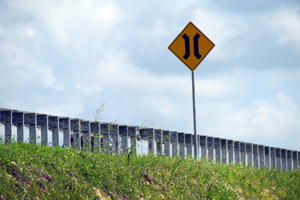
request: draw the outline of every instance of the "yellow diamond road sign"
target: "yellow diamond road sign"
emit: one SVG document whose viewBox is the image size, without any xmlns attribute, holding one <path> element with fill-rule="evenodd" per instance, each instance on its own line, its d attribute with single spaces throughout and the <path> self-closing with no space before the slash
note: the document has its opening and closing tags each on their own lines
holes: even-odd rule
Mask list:
<svg viewBox="0 0 300 200">
<path fill-rule="evenodd" d="M 185 28 L 183 30 L 170 45 L 168 48 L 171 51 L 191 70 L 194 71 L 201 62 L 212 49 L 215 45 L 191 22 L 189 22 Z"/>
</svg>

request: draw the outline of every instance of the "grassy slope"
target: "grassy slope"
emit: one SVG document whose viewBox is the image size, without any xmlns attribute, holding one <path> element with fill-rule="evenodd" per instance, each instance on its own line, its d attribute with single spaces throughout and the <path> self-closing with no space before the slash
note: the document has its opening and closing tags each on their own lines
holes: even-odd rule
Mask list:
<svg viewBox="0 0 300 200">
<path fill-rule="evenodd" d="M 13 143 L 9 145 L 0 145 L 0 199 L 33 199 L 37 197 L 41 199 L 230 199 L 300 199 L 300 171 L 286 172 L 280 172 L 276 170 L 259 170 L 255 168 L 230 165 L 213 164 L 209 161 L 196 161 L 192 159 L 183 159 L 152 155 L 146 156 L 116 155 L 104 155 L 64 148 L 56 148 L 34 145 Z"/>
</svg>

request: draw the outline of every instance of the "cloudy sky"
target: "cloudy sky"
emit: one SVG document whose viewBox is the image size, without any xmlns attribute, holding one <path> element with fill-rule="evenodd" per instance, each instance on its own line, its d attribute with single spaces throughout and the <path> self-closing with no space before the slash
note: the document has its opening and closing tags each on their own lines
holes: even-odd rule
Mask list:
<svg viewBox="0 0 300 200">
<path fill-rule="evenodd" d="M 300 1 L 259 0 L 247 1 L 212 0 L 160 1 L 126 0 L 122 1 L 110 0 L 90 0 L 80 1 L 58 0 L 49 1 L 35 0 L 0 0 L 0 107 L 94 120 L 93 112 L 104 104 L 103 121 L 109 122 L 116 121 L 121 124 L 142 125 L 146 119 L 154 122 L 153 127 L 182 132 L 193 133 L 191 71 L 167 48 L 188 23 L 192 21 L 216 46 L 198 67 L 195 72 L 197 127 L 198 134 L 250 142 L 290 149 L 300 150 Z"/>
</svg>

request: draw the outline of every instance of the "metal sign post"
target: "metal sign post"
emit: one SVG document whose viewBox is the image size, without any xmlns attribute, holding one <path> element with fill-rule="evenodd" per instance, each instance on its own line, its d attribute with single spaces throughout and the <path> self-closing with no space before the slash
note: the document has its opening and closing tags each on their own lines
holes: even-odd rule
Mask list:
<svg viewBox="0 0 300 200">
<path fill-rule="evenodd" d="M 192 87 L 193 109 L 194 133 L 194 138 L 197 138 L 196 120 L 195 91 L 194 71 L 197 67 L 211 50 L 215 46 L 191 21 L 187 25 L 171 44 L 168 48 L 192 71 Z M 198 145 L 198 141 L 199 140 L 195 139 L 194 144 L 194 157 L 198 159 L 199 158 Z"/>
<path fill-rule="evenodd" d="M 193 106 L 193 119 L 194 131 L 194 135 L 196 139 L 197 137 L 196 120 L 196 112 L 195 95 L 195 90 L 194 75 L 194 71 L 190 72 L 192 73 L 192 90 Z M 195 139 L 194 144 L 194 156 L 197 160 L 199 156 L 198 148 L 199 150 L 198 145 L 198 141 L 199 140 Z"/>
</svg>

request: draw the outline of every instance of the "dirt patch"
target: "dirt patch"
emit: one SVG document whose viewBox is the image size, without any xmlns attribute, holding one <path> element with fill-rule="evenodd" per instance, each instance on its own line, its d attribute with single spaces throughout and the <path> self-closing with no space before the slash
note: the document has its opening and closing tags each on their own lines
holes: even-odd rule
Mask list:
<svg viewBox="0 0 300 200">
<path fill-rule="evenodd" d="M 52 179 L 51 178 L 44 170 L 45 169 L 41 169 L 39 172 L 38 180 L 39 179 L 41 179 L 50 183 L 52 183 Z"/>
<path fill-rule="evenodd" d="M 93 187 L 94 191 L 95 189 L 96 194 L 100 199 L 101 200 L 109 200 L 107 198 L 102 195 L 101 190 L 96 188 L 97 187 Z"/>
<path fill-rule="evenodd" d="M 15 164 L 12 164 L 7 167 L 7 173 L 11 175 L 21 184 L 28 184 L 30 183 L 30 179 L 24 174 L 23 174 Z"/>
</svg>

